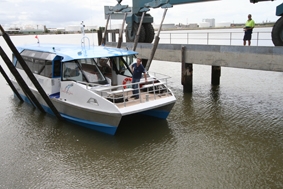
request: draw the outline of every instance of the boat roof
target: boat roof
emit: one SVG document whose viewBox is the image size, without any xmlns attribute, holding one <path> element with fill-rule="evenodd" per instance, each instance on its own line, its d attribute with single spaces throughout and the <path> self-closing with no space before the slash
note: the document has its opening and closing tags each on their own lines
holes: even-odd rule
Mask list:
<svg viewBox="0 0 283 189">
<path fill-rule="evenodd" d="M 62 62 L 64 62 L 76 59 L 98 58 L 105 58 L 121 56 L 126 56 L 138 54 L 137 52 L 130 50 L 123 49 L 104 46 L 93 46 L 85 47 L 85 48 L 79 45 L 61 44 L 39 44 L 35 43 L 37 44 L 32 44 L 20 46 L 17 47 L 18 51 L 21 52 L 24 50 L 29 50 L 43 52 L 54 54 L 55 54 L 62 57 Z"/>
</svg>

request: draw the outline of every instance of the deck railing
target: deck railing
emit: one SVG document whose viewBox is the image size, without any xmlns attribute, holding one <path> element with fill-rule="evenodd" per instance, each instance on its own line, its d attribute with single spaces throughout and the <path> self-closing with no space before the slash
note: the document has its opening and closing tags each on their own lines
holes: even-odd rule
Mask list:
<svg viewBox="0 0 283 189">
<path fill-rule="evenodd" d="M 101 96 L 115 103 L 116 104 L 123 104 L 123 107 L 126 107 L 132 104 L 142 103 L 158 99 L 165 96 L 171 95 L 171 93 L 169 89 L 168 88 L 168 81 L 170 77 L 165 75 L 151 72 L 150 75 L 151 75 L 146 82 L 128 83 L 128 84 L 113 86 L 87 86 L 87 88 L 93 91 L 94 91 Z M 138 99 L 133 98 L 135 97 L 132 93 L 134 89 L 131 87 L 135 84 L 137 84 L 140 98 Z"/>
<path fill-rule="evenodd" d="M 214 31 L 216 32 L 162 32 L 160 35 L 160 43 L 181 44 L 195 44 L 216 45 L 243 45 L 243 32 L 220 32 Z M 251 41 L 253 46 L 274 46 L 272 42 L 271 36 L 271 32 L 253 32 Z"/>
</svg>

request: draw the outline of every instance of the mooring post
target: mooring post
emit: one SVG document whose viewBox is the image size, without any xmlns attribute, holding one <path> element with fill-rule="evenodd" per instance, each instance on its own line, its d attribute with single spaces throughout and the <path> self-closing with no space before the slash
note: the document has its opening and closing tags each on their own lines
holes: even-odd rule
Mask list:
<svg viewBox="0 0 283 189">
<path fill-rule="evenodd" d="M 214 85 L 219 85 L 220 83 L 221 69 L 221 67 L 219 66 L 212 66 L 211 79 L 211 84 Z"/>
<path fill-rule="evenodd" d="M 182 74 L 181 78 L 181 82 L 183 86 L 183 92 L 192 92 L 193 90 L 193 65 L 190 63 L 186 63 L 185 61 L 185 57 L 186 47 L 182 46 L 181 52 L 182 68 L 181 72 Z"/>
<path fill-rule="evenodd" d="M 102 31 L 100 28 L 97 32 L 98 40 L 98 45 L 100 46 L 102 43 Z"/>
<path fill-rule="evenodd" d="M 104 41 L 103 39 L 104 43 L 103 43 L 106 47 L 106 42 L 109 42 L 109 32 L 107 31 L 104 37 Z"/>
<path fill-rule="evenodd" d="M 112 42 L 116 42 L 116 32 L 114 31 L 110 34 L 112 34 Z"/>
</svg>

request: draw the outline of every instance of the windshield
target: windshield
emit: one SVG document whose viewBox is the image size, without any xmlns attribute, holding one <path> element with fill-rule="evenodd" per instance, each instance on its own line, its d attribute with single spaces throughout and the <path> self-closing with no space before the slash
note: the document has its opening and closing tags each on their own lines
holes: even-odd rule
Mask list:
<svg viewBox="0 0 283 189">
<path fill-rule="evenodd" d="M 81 59 L 77 61 L 80 63 L 83 72 L 87 78 L 88 82 L 93 83 L 102 84 L 106 84 L 108 83 L 102 72 L 97 63 L 98 62 L 94 60 L 96 59 Z"/>
<path fill-rule="evenodd" d="M 78 63 L 74 61 L 69 61 L 71 62 L 67 62 L 63 63 L 62 76 L 62 80 L 66 80 L 83 81 L 87 81 L 85 77 L 82 72 Z"/>
<path fill-rule="evenodd" d="M 132 75 L 131 71 L 130 66 L 135 60 L 136 59 L 132 56 L 125 56 L 121 57 L 117 57 L 114 59 L 113 59 L 116 65 L 117 70 L 118 74 L 124 75 L 129 77 L 133 76 Z"/>
</svg>

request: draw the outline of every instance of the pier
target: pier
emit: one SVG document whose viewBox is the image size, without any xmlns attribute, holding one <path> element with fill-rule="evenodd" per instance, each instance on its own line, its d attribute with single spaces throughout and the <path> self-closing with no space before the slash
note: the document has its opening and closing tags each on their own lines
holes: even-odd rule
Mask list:
<svg viewBox="0 0 283 189">
<path fill-rule="evenodd" d="M 177 44 L 159 44 L 153 59 L 156 60 L 174 62 L 182 63 L 182 83 L 184 87 L 184 92 L 192 92 L 192 84 L 193 64 L 208 65 L 212 66 L 211 79 L 211 83 L 214 85 L 220 85 L 221 67 L 226 67 L 259 70 L 268 71 L 283 72 L 283 47 L 246 46 L 213 45 L 199 45 Z M 153 45 L 146 43 L 138 43 L 136 50 L 141 58 L 146 59 L 149 57 Z M 123 43 L 121 48 L 133 49 L 133 43 Z M 116 42 L 108 42 L 106 46 L 115 46 Z"/>
</svg>

